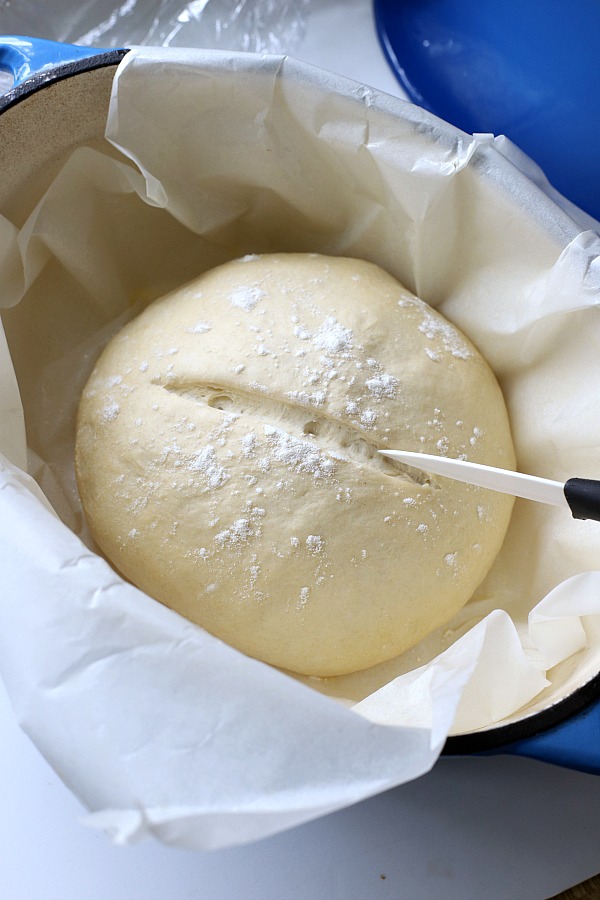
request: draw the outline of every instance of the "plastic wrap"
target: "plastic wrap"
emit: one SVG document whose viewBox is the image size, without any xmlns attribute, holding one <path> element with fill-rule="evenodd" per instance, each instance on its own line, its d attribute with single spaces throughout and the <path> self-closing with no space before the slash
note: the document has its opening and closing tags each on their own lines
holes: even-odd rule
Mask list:
<svg viewBox="0 0 600 900">
<path fill-rule="evenodd" d="M 43 21 L 40 20 L 39 2 L 35 0 L 21 0 L 17 3 L 0 0 L 0 32 L 23 34 L 87 46 L 112 47 L 139 45 L 196 47 L 277 53 L 294 51 L 303 38 L 306 28 L 306 16 L 315 0 L 192 0 L 186 3 L 181 0 L 125 0 L 121 4 L 110 0 L 85 0 L 76 4 L 71 0 L 57 0 L 45 5 Z"/>
</svg>

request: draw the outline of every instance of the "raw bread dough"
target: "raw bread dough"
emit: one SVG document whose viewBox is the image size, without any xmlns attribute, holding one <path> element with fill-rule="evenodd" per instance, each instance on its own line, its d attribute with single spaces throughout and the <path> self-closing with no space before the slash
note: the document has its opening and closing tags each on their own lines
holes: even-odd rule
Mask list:
<svg viewBox="0 0 600 900">
<path fill-rule="evenodd" d="M 375 452 L 386 447 L 448 455 L 513 468 L 514 454 L 503 397 L 489 366 L 461 332 L 381 269 L 365 261 L 308 254 L 247 256 L 213 270 L 152 305 L 110 341 L 81 396 L 77 430 L 76 467 L 82 503 L 97 543 L 118 570 L 143 590 L 243 652 L 294 672 L 325 676 L 357 671 L 398 655 L 456 614 L 485 576 L 502 543 L 512 508 L 511 498 L 393 464 Z"/>
</svg>

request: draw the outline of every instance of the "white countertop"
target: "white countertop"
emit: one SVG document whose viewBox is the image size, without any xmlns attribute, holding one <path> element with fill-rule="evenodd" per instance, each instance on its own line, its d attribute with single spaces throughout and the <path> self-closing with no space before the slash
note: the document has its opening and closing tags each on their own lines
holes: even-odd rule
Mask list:
<svg viewBox="0 0 600 900">
<path fill-rule="evenodd" d="M 322 819 L 254 845 L 210 853 L 175 850 L 150 842 L 127 848 L 114 847 L 102 833 L 91 831 L 79 823 L 84 811 L 16 725 L 4 689 L 0 685 L 0 900 L 235 900 L 369 900 L 375 898 L 402 900 L 542 900 L 600 871 L 600 778 L 520 758 L 505 757 L 441 759 L 433 771 L 419 780 Z M 402 94 L 384 60 L 374 34 L 369 1 L 315 2 L 307 36 L 297 57 L 395 94 Z"/>
</svg>

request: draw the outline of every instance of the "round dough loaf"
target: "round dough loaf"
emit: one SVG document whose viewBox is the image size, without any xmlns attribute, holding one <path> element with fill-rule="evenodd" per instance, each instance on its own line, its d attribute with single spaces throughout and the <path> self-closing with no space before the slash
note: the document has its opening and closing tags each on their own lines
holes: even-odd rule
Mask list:
<svg viewBox="0 0 600 900">
<path fill-rule="evenodd" d="M 492 465 L 514 467 L 514 454 L 503 397 L 490 368 L 472 344 L 449 322 L 375 265 L 362 261 L 309 254 L 247 256 L 213 270 L 153 304 L 114 338 L 101 356 L 81 398 L 77 428 L 76 467 L 82 504 L 97 543 L 120 572 L 143 590 L 246 654 L 297 673 L 328 676 L 360 670 L 398 655 L 452 617 L 465 604 L 490 567 L 502 543 L 512 508 L 511 498 L 393 464 L 376 453 L 386 447 L 457 456 Z"/>
</svg>

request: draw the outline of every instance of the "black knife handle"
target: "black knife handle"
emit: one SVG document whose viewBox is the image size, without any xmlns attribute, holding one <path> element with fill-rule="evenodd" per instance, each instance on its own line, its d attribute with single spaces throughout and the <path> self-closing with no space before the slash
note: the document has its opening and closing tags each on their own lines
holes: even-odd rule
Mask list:
<svg viewBox="0 0 600 900">
<path fill-rule="evenodd" d="M 573 517 L 579 519 L 589 519 L 600 521 L 600 481 L 590 479 L 572 478 L 567 480 L 564 486 L 564 493 L 568 504 L 571 510 Z"/>
</svg>

